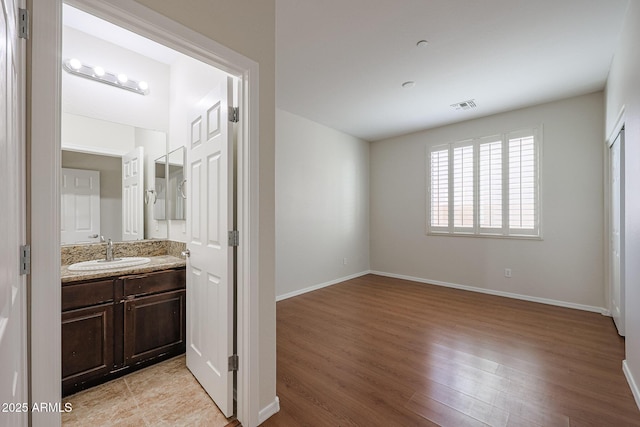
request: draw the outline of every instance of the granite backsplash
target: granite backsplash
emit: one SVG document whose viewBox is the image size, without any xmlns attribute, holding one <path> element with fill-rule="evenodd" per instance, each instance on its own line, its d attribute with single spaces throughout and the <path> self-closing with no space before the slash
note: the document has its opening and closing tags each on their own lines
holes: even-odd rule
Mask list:
<svg viewBox="0 0 640 427">
<path fill-rule="evenodd" d="M 132 257 L 137 256 L 148 257 L 170 255 L 184 259 L 181 253 L 187 248 L 185 242 L 180 242 L 165 240 L 141 240 L 143 241 L 117 242 L 113 242 L 113 251 L 115 257 Z M 92 243 L 90 244 L 68 245 L 61 246 L 61 265 L 68 265 L 80 262 L 104 258 L 106 251 L 106 243 Z"/>
</svg>

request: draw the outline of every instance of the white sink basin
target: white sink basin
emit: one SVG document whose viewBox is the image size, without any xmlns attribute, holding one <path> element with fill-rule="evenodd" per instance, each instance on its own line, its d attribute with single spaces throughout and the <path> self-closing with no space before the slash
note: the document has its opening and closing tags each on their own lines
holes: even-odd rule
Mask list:
<svg viewBox="0 0 640 427">
<path fill-rule="evenodd" d="M 123 257 L 121 258 L 115 258 L 111 261 L 107 261 L 103 259 L 82 262 L 73 264 L 68 267 L 68 271 L 90 271 L 107 270 L 127 268 L 140 265 L 143 265 L 150 262 L 150 258 L 144 257 Z"/>
</svg>

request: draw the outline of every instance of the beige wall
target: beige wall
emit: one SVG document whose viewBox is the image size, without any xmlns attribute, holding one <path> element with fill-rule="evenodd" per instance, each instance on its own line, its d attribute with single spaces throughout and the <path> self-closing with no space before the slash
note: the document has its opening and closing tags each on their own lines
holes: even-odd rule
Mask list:
<svg viewBox="0 0 640 427">
<path fill-rule="evenodd" d="M 579 97 L 496 115 L 373 143 L 371 147 L 371 270 L 440 282 L 600 308 L 604 307 L 603 222 L 603 94 L 599 92 Z M 543 125 L 542 160 L 541 164 L 542 240 L 431 236 L 425 235 L 426 215 L 426 153 L 429 146 L 531 127 Z M 512 278 L 504 278 L 504 268 L 512 268 Z"/>
<path fill-rule="evenodd" d="M 278 109 L 276 115 L 276 294 L 279 298 L 288 297 L 365 272 L 369 270 L 369 143 L 288 112 Z"/>
<path fill-rule="evenodd" d="M 259 242 L 260 343 L 260 363 L 259 394 L 261 407 L 271 404 L 275 398 L 275 249 L 274 184 L 275 142 L 275 0 L 191 0 L 187 2 L 178 2 L 174 0 L 137 0 L 142 4 L 259 63 L 259 124 L 260 128 L 259 141 L 259 161 L 260 165 L 259 178 L 260 191 L 259 204 Z"/>
<path fill-rule="evenodd" d="M 640 402 L 640 391 L 637 386 L 640 379 L 640 310 L 636 309 L 640 301 L 640 265 L 637 261 L 640 257 L 640 191 L 640 125 L 640 57 L 638 53 L 638 40 L 640 40 L 640 3 L 632 1 L 628 10 L 620 40 L 611 68 L 606 90 L 606 128 L 603 138 L 608 138 L 614 130 L 620 112 L 624 106 L 625 140 L 625 201 L 625 247 L 626 267 L 623 274 L 626 288 L 626 356 L 627 376 L 635 393 L 636 401 Z"/>
</svg>

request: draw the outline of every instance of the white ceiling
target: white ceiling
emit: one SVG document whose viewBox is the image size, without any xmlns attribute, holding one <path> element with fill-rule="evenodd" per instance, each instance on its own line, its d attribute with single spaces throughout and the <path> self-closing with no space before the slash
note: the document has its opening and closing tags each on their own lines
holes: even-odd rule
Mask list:
<svg viewBox="0 0 640 427">
<path fill-rule="evenodd" d="M 277 107 L 369 141 L 376 140 L 603 89 L 629 0 L 276 0 Z M 451 104 L 474 99 L 478 108 L 464 111 L 452 109 Z M 423 39 L 430 41 L 426 47 L 417 47 L 416 43 Z M 411 89 L 400 86 L 407 81 L 416 81 Z"/>
<path fill-rule="evenodd" d="M 146 38 L 87 13 L 63 3 L 63 24 L 67 26 L 128 49 L 141 55 L 165 64 L 170 65 L 178 59 L 182 55 L 178 52 Z"/>
</svg>

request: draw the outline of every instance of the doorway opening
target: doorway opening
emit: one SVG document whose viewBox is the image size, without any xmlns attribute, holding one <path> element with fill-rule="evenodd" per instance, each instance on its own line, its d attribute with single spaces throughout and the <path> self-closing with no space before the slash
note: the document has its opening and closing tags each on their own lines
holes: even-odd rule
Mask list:
<svg viewBox="0 0 640 427">
<path fill-rule="evenodd" d="M 71 3 L 87 12 L 154 40 L 233 77 L 237 81 L 240 124 L 236 127 L 237 143 L 237 206 L 239 241 L 236 262 L 237 266 L 238 366 L 236 395 L 238 420 L 249 425 L 255 424 L 258 418 L 257 379 L 257 345 L 257 277 L 252 280 L 258 267 L 255 246 L 257 239 L 257 120 L 258 68 L 256 63 L 138 4 L 108 4 L 86 0 L 79 0 Z M 32 321 L 31 343 L 32 401 L 60 401 L 60 372 L 53 372 L 52 366 L 58 366 L 60 350 L 60 287 L 54 287 L 60 276 L 60 243 L 59 216 L 60 196 L 59 181 L 61 162 L 60 157 L 60 95 L 56 91 L 62 76 L 59 60 L 63 48 L 58 41 L 62 31 L 61 0 L 33 3 L 32 98 L 31 123 L 39 123 L 31 129 L 32 150 L 44 156 L 32 159 L 32 185 L 48 196 L 31 202 L 32 212 L 33 253 L 47 254 L 50 258 L 39 257 L 32 267 L 31 286 L 34 291 L 30 305 Z M 53 414 L 33 414 L 33 423 L 53 420 Z M 50 355 L 45 359 L 37 355 Z M 178 227 L 178 232 L 186 232 Z"/>
<path fill-rule="evenodd" d="M 236 169 L 233 156 L 234 135 L 232 123 L 222 117 L 234 103 L 235 79 L 225 72 L 130 32 L 64 3 L 63 10 L 62 57 L 66 72 L 62 74 L 62 150 L 66 151 L 121 154 L 122 160 L 121 173 L 116 177 L 109 175 L 102 165 L 91 164 L 89 156 L 81 156 L 80 163 L 70 164 L 68 152 L 62 156 L 62 220 L 78 226 L 70 231 L 63 226 L 62 243 L 83 243 L 97 238 L 116 242 L 149 239 L 168 239 L 171 244 L 188 244 L 186 303 L 179 303 L 165 328 L 177 328 L 163 339 L 144 338 L 140 335 L 164 335 L 166 331 L 154 330 L 154 325 L 140 326 L 143 313 L 153 313 L 163 306 L 169 307 L 174 294 L 167 294 L 168 302 L 154 302 L 153 309 L 134 309 L 139 315 L 128 316 L 127 303 L 116 302 L 113 314 L 104 320 L 113 318 L 113 353 L 88 350 L 85 358 L 80 357 L 83 350 L 66 348 L 74 342 L 90 338 L 75 331 L 87 316 L 64 311 L 62 324 L 63 390 L 68 390 L 71 382 L 91 382 L 92 375 L 114 375 L 136 369 L 126 356 L 128 346 L 149 346 L 151 341 L 160 341 L 137 362 L 143 365 L 166 358 L 158 350 L 179 347 L 187 341 L 186 365 L 227 418 L 234 415 L 233 404 L 234 371 L 227 372 L 227 360 L 212 349 L 222 348 L 230 356 L 237 353 L 231 346 L 235 342 L 233 250 L 215 239 L 223 229 L 232 229 L 236 222 L 233 189 L 233 174 Z M 156 193 L 144 203 L 143 193 L 153 192 L 158 181 L 167 182 L 155 174 L 159 164 L 169 167 L 169 153 L 186 151 L 188 159 L 221 131 L 228 140 L 228 147 L 214 149 L 207 156 L 178 165 L 187 171 L 187 179 L 180 179 L 180 191 L 168 192 L 189 208 L 182 219 L 171 217 L 168 208 L 174 204 L 171 200 L 158 198 Z M 192 135 L 193 118 L 186 115 L 196 108 L 196 102 L 221 86 L 225 87 L 224 99 L 218 95 L 200 116 L 197 126 L 203 137 Z M 79 193 L 71 192 L 67 181 L 99 183 L 98 191 L 90 196 L 98 201 L 99 211 L 82 202 L 87 199 L 83 186 Z M 230 262 L 214 270 L 209 267 L 218 252 L 222 252 Z M 118 86 L 123 82 L 144 82 L 145 92 L 133 91 L 127 86 Z M 211 249 L 199 265 L 194 266 L 200 246 Z M 118 82 L 104 85 L 98 76 L 117 76 Z M 217 279 L 202 284 L 202 271 Z M 207 289 L 213 286 L 228 298 L 222 299 Z M 96 179 L 77 179 L 78 174 L 94 174 Z M 99 354 L 105 359 L 96 365 L 89 361 Z M 105 360 L 114 365 L 112 370 L 100 368 Z M 216 185 L 208 192 L 198 190 L 209 183 Z M 223 212 L 226 224 L 213 224 Z M 79 407 L 72 416 L 81 419 L 83 408 Z M 203 338 L 215 335 L 215 342 L 203 343 Z M 206 313 L 229 313 L 214 319 Z M 186 304 L 186 333 L 178 331 L 185 328 L 183 319 Z M 157 215 L 160 205 L 165 207 L 165 214 Z M 228 172 L 228 179 L 219 169 L 223 166 Z M 125 292 L 129 279 L 123 279 Z M 216 305 L 206 309 L 202 303 Z M 108 222 L 115 218 L 115 227 Z M 77 240 L 64 239 L 70 235 Z M 93 329 L 84 327 L 88 334 Z"/>
</svg>

